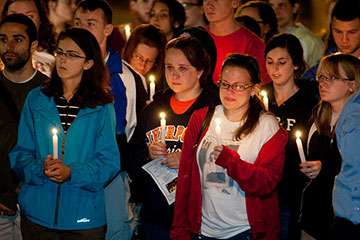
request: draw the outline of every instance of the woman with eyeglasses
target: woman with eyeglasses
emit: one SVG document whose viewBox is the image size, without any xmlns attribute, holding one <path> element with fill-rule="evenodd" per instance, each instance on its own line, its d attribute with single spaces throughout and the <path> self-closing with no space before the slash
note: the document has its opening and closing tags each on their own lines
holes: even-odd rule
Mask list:
<svg viewBox="0 0 360 240">
<path fill-rule="evenodd" d="M 273 37 L 268 43 L 265 50 L 265 54 L 266 68 L 272 82 L 264 86 L 262 90 L 266 91 L 268 98 L 268 107 L 269 111 L 275 114 L 282 126 L 287 130 L 289 135 L 288 142 L 286 146 L 286 155 L 283 176 L 279 185 L 279 199 L 281 218 L 281 239 L 298 239 L 300 236 L 300 229 L 298 223 L 303 177 L 299 170 L 300 159 L 296 143 L 296 131 L 300 131 L 303 143 L 305 144 L 311 111 L 317 102 L 318 87 L 316 81 L 300 80 L 305 68 L 305 64 L 303 56 L 303 50 L 300 42 L 294 35 L 283 33 Z"/>
<path fill-rule="evenodd" d="M 113 98 L 108 87 L 109 75 L 104 66 L 99 46 L 94 36 L 86 30 L 80 29 L 69 29 L 59 35 L 56 47 L 56 66 L 49 81 L 41 88 L 37 88 L 30 92 L 25 103 L 20 120 L 17 144 L 10 154 L 11 167 L 23 182 L 19 196 L 19 202 L 21 210 L 21 232 L 24 240 L 47 239 L 105 239 L 106 221 L 104 201 L 104 186 L 113 178 L 120 168 L 120 158 L 115 136 L 115 113 L 113 105 Z"/>
<path fill-rule="evenodd" d="M 207 24 L 206 19 L 204 15 L 203 5 L 202 0 L 178 0 L 184 8 L 186 17 L 186 20 L 184 24 L 184 27 L 201 27 L 199 26 L 205 27 Z"/>
<path fill-rule="evenodd" d="M 164 54 L 166 42 L 166 38 L 159 28 L 151 24 L 142 24 L 134 28 L 125 46 L 123 53 L 123 58 L 126 62 L 130 64 L 133 69 L 145 77 L 147 77 L 152 74 L 156 77 L 156 86 L 158 90 L 162 89 L 163 70 Z"/>
<path fill-rule="evenodd" d="M 236 19 L 243 16 L 248 16 L 252 18 L 259 24 L 260 30 L 260 38 L 264 41 L 265 45 L 271 38 L 273 36 L 278 33 L 278 29 L 276 15 L 272 7 L 267 3 L 263 1 L 250 1 L 241 5 L 236 11 L 234 15 Z"/>
<path fill-rule="evenodd" d="M 280 234 L 280 226 L 279 209 L 276 188 L 281 178 L 284 161 L 287 134 L 273 115 L 266 112 L 262 103 L 257 94 L 261 81 L 259 64 L 255 58 L 247 55 L 239 54 L 231 54 L 224 61 L 221 71 L 219 86 L 221 105 L 216 106 L 211 116 L 211 108 L 204 108 L 195 112 L 190 120 L 184 141 L 180 164 L 175 205 L 175 215 L 170 239 L 206 239 L 278 239 Z M 221 134 L 217 130 L 220 125 Z M 209 121 L 209 124 L 202 124 Z"/>
<path fill-rule="evenodd" d="M 312 117 L 312 124 L 308 136 L 308 153 L 307 162 L 300 164 L 300 170 L 309 180 L 308 185 L 304 191 L 301 217 L 302 239 L 327 239 L 334 219 L 333 201 L 332 198 L 335 176 L 339 173 L 341 166 L 341 156 L 338 149 L 335 132 L 337 121 L 344 105 L 348 98 L 358 89 L 360 82 L 360 60 L 349 54 L 338 53 L 324 57 L 321 61 L 317 73 L 317 79 L 319 83 L 320 101 L 313 110 Z"/>
<path fill-rule="evenodd" d="M 141 216 L 145 227 L 145 237 L 150 240 L 155 239 L 159 240 L 166 239 L 170 239 L 170 231 L 173 218 L 174 204 L 169 205 L 166 199 L 151 176 L 143 171 L 142 166 L 154 159 L 165 158 L 160 164 L 169 169 L 177 170 L 179 166 L 181 151 L 188 122 L 193 112 L 197 109 L 207 106 L 214 106 L 218 104 L 217 92 L 206 83 L 211 80 L 210 71 L 210 60 L 208 55 L 198 40 L 193 37 L 180 37 L 172 40 L 167 44 L 165 52 L 165 74 L 167 83 L 169 87 L 163 91 L 155 95 L 153 102 L 146 106 L 141 115 L 133 137 L 130 142 L 130 151 L 132 162 L 132 166 L 129 172 L 132 183 L 132 198 L 139 198 L 136 200 L 142 202 Z M 161 138 L 160 115 L 161 111 L 165 114 L 166 122 L 165 139 L 165 143 L 160 142 Z"/>
</svg>

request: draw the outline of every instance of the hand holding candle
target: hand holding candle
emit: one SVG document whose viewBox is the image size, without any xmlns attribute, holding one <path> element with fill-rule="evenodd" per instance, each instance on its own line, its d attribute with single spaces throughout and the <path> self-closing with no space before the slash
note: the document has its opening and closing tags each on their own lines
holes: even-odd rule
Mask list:
<svg viewBox="0 0 360 240">
<path fill-rule="evenodd" d="M 263 96 L 263 103 L 265 107 L 265 110 L 268 111 L 269 111 L 269 101 L 267 96 L 267 92 L 265 91 L 261 91 L 261 95 Z"/>
<path fill-rule="evenodd" d="M 53 144 L 53 159 L 58 159 L 58 142 L 57 129 L 55 128 L 52 129 L 53 134 L 52 138 Z"/>
<path fill-rule="evenodd" d="M 303 148 L 301 138 L 300 140 L 301 133 L 302 132 L 298 131 L 296 133 L 296 142 L 300 158 L 300 159 L 302 163 L 305 162 L 306 162 L 306 161 Z"/>
<path fill-rule="evenodd" d="M 126 41 L 128 40 L 131 34 L 131 32 L 130 25 L 126 25 L 125 27 L 125 31 Z"/>
<path fill-rule="evenodd" d="M 165 115 L 162 111 L 162 113 L 160 113 L 161 121 L 160 119 L 161 131 L 161 143 L 164 143 L 165 145 L 165 136 L 166 122 Z"/>
<path fill-rule="evenodd" d="M 218 118 L 215 119 L 216 126 L 215 130 L 217 138 L 217 144 L 218 146 L 222 145 L 221 142 L 221 126 L 220 128 L 221 120 Z"/>
<path fill-rule="evenodd" d="M 154 75 L 150 75 L 149 77 L 150 83 L 150 101 L 153 101 L 153 97 L 155 93 L 155 79 Z"/>
</svg>

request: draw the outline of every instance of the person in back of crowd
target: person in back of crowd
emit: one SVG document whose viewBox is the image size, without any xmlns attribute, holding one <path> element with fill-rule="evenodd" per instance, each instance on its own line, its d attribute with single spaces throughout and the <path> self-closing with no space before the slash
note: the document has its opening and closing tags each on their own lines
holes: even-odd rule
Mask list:
<svg viewBox="0 0 360 240">
<path fill-rule="evenodd" d="M 360 12 L 357 10 L 360 9 L 360 0 L 348 1 L 346 0 L 336 1 L 331 13 L 330 32 L 328 41 L 329 45 L 325 54 L 325 55 L 329 55 L 336 52 L 348 53 L 360 59 Z M 308 79 L 315 79 L 318 66 L 318 64 L 311 69 L 307 71 L 303 78 Z"/>
<path fill-rule="evenodd" d="M 360 95 L 359 84 L 360 76 L 359 71 L 360 67 L 360 63 L 354 59 L 355 70 L 353 75 L 358 89 L 353 95 L 349 97 L 343 108 L 337 123 L 336 132 L 338 147 L 341 154 L 342 160 L 341 170 L 335 179 L 333 200 L 335 215 L 335 220 L 329 235 L 329 240 L 340 240 L 344 239 L 351 240 L 355 240 L 360 239 L 360 235 L 359 226 L 360 222 L 359 199 L 359 189 L 360 177 L 359 173 L 360 165 L 359 157 L 360 127 L 359 118 L 360 120 Z"/>
<path fill-rule="evenodd" d="M 140 114 L 148 99 L 148 82 L 144 79 L 148 79 L 149 75 L 154 75 L 155 79 L 156 89 L 159 90 L 163 89 L 163 77 L 164 71 L 163 67 L 165 46 L 166 44 L 166 38 L 159 28 L 151 24 L 143 24 L 136 27 L 132 32 L 128 41 L 125 46 L 123 53 L 123 59 L 136 71 L 144 77 L 143 87 L 146 91 L 144 91 L 137 83 L 137 91 L 139 90 L 141 100 L 136 103 L 141 103 L 137 109 L 137 113 Z"/>
<path fill-rule="evenodd" d="M 271 6 L 267 3 L 263 1 L 250 1 L 245 4 L 241 5 L 235 12 L 235 18 L 243 16 L 247 16 L 251 17 L 256 20 L 260 27 L 260 33 L 261 31 L 260 37 L 264 42 L 266 44 L 272 36 L 278 33 L 278 27 L 275 13 Z"/>
<path fill-rule="evenodd" d="M 186 20 L 184 26 L 185 27 L 204 27 L 207 25 L 207 21 L 204 15 L 204 11 L 202 5 L 203 5 L 202 0 L 176 0 L 181 3 L 185 10 Z"/>
<path fill-rule="evenodd" d="M 244 16 L 240 16 L 235 18 L 235 19 L 241 26 L 245 27 L 250 30 L 250 31 L 254 33 L 260 38 L 261 38 L 261 31 L 259 23 L 253 18 L 245 15 Z"/>
<path fill-rule="evenodd" d="M 79 1 L 80 0 L 46 0 L 47 6 L 49 10 L 49 18 L 50 22 L 54 25 L 54 30 L 56 34 L 60 34 L 63 31 L 71 26 L 70 23 L 72 22 L 75 10 Z"/>
<path fill-rule="evenodd" d="M 309 67 L 311 67 L 316 64 L 319 59 L 323 56 L 324 44 L 322 40 L 318 37 L 313 34 L 310 30 L 300 23 L 296 22 L 297 16 L 300 10 L 301 4 L 300 0 L 267 0 L 273 8 L 275 12 L 278 23 L 279 32 L 290 33 L 296 36 L 300 41 L 304 50 L 304 58 Z"/>
<path fill-rule="evenodd" d="M 131 18 L 132 16 L 131 22 L 119 25 L 120 26 L 115 27 L 112 33 L 107 40 L 107 45 L 113 48 L 115 51 L 122 52 L 128 39 L 126 39 L 126 31 L 125 29 L 127 25 L 131 31 L 141 24 L 148 24 L 150 21 L 150 11 L 153 5 L 154 0 L 129 0 L 129 8 L 131 12 Z"/>
<path fill-rule="evenodd" d="M 19 190 L 19 184 L 20 180 L 11 170 L 8 155 L 10 151 L 15 145 L 17 140 L 18 128 L 21 113 L 26 97 L 30 90 L 39 86 L 44 82 L 47 77 L 33 68 L 31 58 L 37 47 L 37 29 L 32 20 L 21 14 L 13 14 L 4 18 L 0 23 L 0 58 L 4 65 L 4 69 L 0 73 L 0 133 L 2 137 L 0 139 L 0 216 L 0 239 L 5 240 L 22 240 L 20 226 L 20 215 L 17 206 L 17 194 Z"/>
<path fill-rule="evenodd" d="M 116 137 L 121 157 L 122 167 L 121 171 L 105 189 L 105 202 L 107 221 L 107 228 L 106 239 L 121 238 L 125 240 L 131 238 L 134 227 L 134 215 L 135 207 L 129 203 L 129 190 L 128 188 L 129 180 L 126 170 L 126 151 L 128 142 L 134 132 L 137 123 L 136 108 L 136 101 L 134 93 L 135 89 L 135 78 L 142 78 L 131 67 L 122 61 L 120 54 L 116 52 L 111 48 L 107 46 L 107 38 L 111 33 L 113 29 L 112 20 L 112 10 L 109 4 L 104 0 L 85 0 L 80 2 L 75 12 L 74 21 L 74 26 L 88 30 L 95 36 L 100 46 L 104 63 L 105 63 L 110 73 L 111 85 L 111 90 L 114 97 L 114 102 L 116 117 Z"/>
<path fill-rule="evenodd" d="M 115 115 L 112 96 L 108 84 L 109 76 L 104 66 L 99 46 L 94 36 L 88 31 L 81 29 L 69 29 L 59 35 L 55 50 L 56 64 L 51 77 L 42 88 L 36 88 L 29 93 L 25 102 L 21 116 L 19 126 L 17 143 L 9 155 L 12 169 L 23 182 L 19 196 L 19 201 L 21 212 L 21 232 L 24 240 L 47 239 L 104 239 L 106 228 L 106 216 L 104 202 L 104 188 L 120 169 L 120 158 L 115 136 Z"/>
<path fill-rule="evenodd" d="M 221 105 L 217 105 L 210 116 L 210 107 L 197 110 L 191 117 L 183 144 L 178 180 L 178 186 L 175 203 L 175 213 L 171 235 L 171 239 L 180 240 L 203 239 L 207 240 L 224 239 L 279 239 L 280 233 L 280 220 L 276 186 L 280 182 L 285 156 L 285 147 L 287 140 L 287 132 L 279 124 L 274 115 L 265 111 L 264 106 L 257 94 L 261 82 L 259 65 L 254 57 L 240 54 L 231 54 L 224 60 L 219 86 Z M 217 131 L 218 125 L 220 121 L 221 133 Z"/>
<path fill-rule="evenodd" d="M 273 37 L 268 43 L 265 50 L 266 63 L 266 67 L 272 82 L 264 86 L 262 90 L 266 91 L 268 98 L 268 108 L 270 112 L 274 113 L 283 127 L 288 131 L 289 137 L 286 146 L 285 161 L 283 175 L 280 183 L 278 187 L 281 222 L 281 240 L 289 239 L 294 240 L 300 238 L 300 231 L 298 223 L 302 185 L 304 176 L 303 177 L 299 170 L 300 159 L 295 140 L 296 140 L 295 131 L 302 131 L 302 139 L 307 139 L 308 122 L 312 109 L 318 101 L 317 97 L 318 93 L 317 81 L 302 80 L 301 77 L 306 68 L 303 56 L 303 50 L 300 41 L 293 35 L 285 33 L 281 33 Z"/>
<path fill-rule="evenodd" d="M 234 10 L 239 6 L 240 2 L 239 0 L 225 0 L 221 1 L 209 0 L 204 0 L 203 3 L 204 12 L 210 24 L 206 28 L 214 40 L 217 51 L 217 63 L 214 71 L 213 78 L 214 84 L 218 83 L 221 70 L 221 64 L 228 54 L 233 53 L 241 53 L 248 54 L 256 58 L 260 66 L 262 83 L 266 83 L 270 82 L 270 79 L 266 72 L 264 54 L 265 45 L 258 36 L 247 29 L 238 24 L 234 18 Z"/>
<path fill-rule="evenodd" d="M 32 59 L 33 67 L 49 77 L 55 64 L 55 59 L 53 53 L 55 46 L 55 34 L 53 30 L 53 25 L 49 21 L 45 6 L 43 1 L 39 0 L 7 0 L 4 5 L 2 12 L 2 17 L 15 13 L 27 15 L 34 23 L 37 28 L 38 32 L 38 46 L 37 51 L 33 54 Z"/>
<path fill-rule="evenodd" d="M 338 118 L 346 101 L 357 89 L 360 83 L 360 79 L 355 77 L 360 75 L 360 60 L 348 54 L 339 53 L 327 56 L 322 59 L 317 74 L 317 79 L 319 83 L 320 101 L 318 105 L 313 109 L 312 119 L 313 123 L 308 134 L 308 157 L 306 162 L 300 164 L 300 171 L 310 180 L 304 189 L 302 202 L 301 217 L 300 222 L 302 230 L 302 239 L 309 239 L 326 240 L 332 225 L 334 217 L 333 202 L 332 196 L 335 177 L 339 172 L 341 167 L 341 156 L 338 150 L 335 131 Z"/>
<path fill-rule="evenodd" d="M 167 45 L 165 53 L 165 74 L 167 83 L 169 88 L 155 95 L 154 101 L 146 106 L 140 117 L 141 121 L 137 126 L 133 137 L 130 142 L 130 151 L 132 155 L 131 159 L 132 169 L 129 173 L 134 185 L 132 194 L 138 201 L 142 202 L 141 217 L 145 227 L 145 235 L 147 240 L 158 239 L 156 240 L 170 239 L 171 224 L 173 219 L 173 210 L 174 204 L 169 205 L 166 199 L 156 184 L 150 176 L 142 170 L 142 166 L 150 161 L 163 157 L 165 158 L 161 164 L 171 169 L 178 169 L 184 137 L 191 114 L 197 109 L 210 105 L 215 106 L 218 102 L 215 91 L 208 86 L 206 82 L 211 80 L 210 74 L 210 60 L 208 55 L 198 40 L 193 37 L 180 37 L 170 41 Z M 166 119 L 165 143 L 160 143 L 160 120 L 159 115 L 161 112 L 165 113 Z"/>
<path fill-rule="evenodd" d="M 176 0 L 155 0 L 150 12 L 150 23 L 160 28 L 163 33 L 165 34 L 167 41 L 171 40 L 177 32 L 183 28 L 186 19 L 184 7 Z"/>
</svg>

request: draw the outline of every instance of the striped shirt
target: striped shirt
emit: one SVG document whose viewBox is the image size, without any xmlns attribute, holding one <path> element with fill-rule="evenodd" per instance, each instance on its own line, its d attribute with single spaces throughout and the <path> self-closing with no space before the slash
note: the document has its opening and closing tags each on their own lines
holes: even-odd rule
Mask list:
<svg viewBox="0 0 360 240">
<path fill-rule="evenodd" d="M 58 110 L 61 122 L 62 125 L 65 133 L 66 134 L 73 121 L 76 117 L 79 112 L 80 108 L 77 102 L 74 97 L 70 99 L 69 103 L 64 96 L 55 96 L 54 99 L 56 106 Z"/>
</svg>

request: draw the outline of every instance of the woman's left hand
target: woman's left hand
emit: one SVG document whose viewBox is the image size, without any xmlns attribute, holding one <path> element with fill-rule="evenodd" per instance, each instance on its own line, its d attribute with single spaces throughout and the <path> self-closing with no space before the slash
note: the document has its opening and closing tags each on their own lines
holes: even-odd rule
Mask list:
<svg viewBox="0 0 360 240">
<path fill-rule="evenodd" d="M 218 157 L 221 153 L 223 149 L 223 148 L 222 144 L 221 146 L 215 146 L 214 149 L 213 154 L 214 152 L 214 160 L 216 161 Z"/>
<path fill-rule="evenodd" d="M 181 152 L 176 152 L 172 153 L 169 153 L 164 161 L 161 162 L 161 165 L 166 165 L 168 168 L 173 169 L 178 169 L 179 167 L 180 162 Z"/>
<path fill-rule="evenodd" d="M 310 161 L 304 162 L 299 165 L 300 167 L 300 171 L 306 175 L 309 179 L 313 179 L 317 177 L 321 170 L 322 163 L 320 163 L 322 162 L 318 160 L 316 161 Z"/>
</svg>

